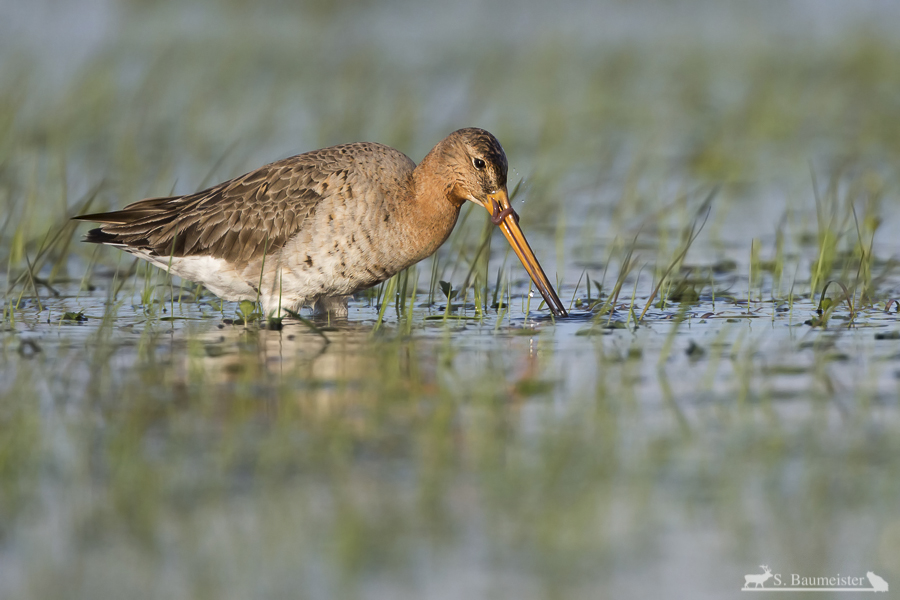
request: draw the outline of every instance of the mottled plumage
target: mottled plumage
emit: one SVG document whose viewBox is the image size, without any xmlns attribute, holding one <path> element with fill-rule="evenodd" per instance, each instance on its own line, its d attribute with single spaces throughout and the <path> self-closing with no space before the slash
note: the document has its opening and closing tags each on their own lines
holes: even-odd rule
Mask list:
<svg viewBox="0 0 900 600">
<path fill-rule="evenodd" d="M 305 304 L 315 305 L 317 310 L 346 315 L 346 297 L 374 285 L 433 253 L 449 236 L 466 199 L 485 206 L 507 232 L 514 215 L 506 197 L 507 160 L 497 138 L 482 129 L 461 129 L 441 141 L 418 166 L 401 152 L 378 143 L 354 143 L 322 149 L 281 160 L 195 194 L 142 200 L 115 212 L 74 217 L 103 224 L 87 233 L 85 241 L 116 246 L 182 277 L 199 282 L 226 300 L 260 299 L 267 314 L 284 307 L 296 311 Z M 565 314 L 551 287 L 549 304 L 557 314 Z"/>
</svg>

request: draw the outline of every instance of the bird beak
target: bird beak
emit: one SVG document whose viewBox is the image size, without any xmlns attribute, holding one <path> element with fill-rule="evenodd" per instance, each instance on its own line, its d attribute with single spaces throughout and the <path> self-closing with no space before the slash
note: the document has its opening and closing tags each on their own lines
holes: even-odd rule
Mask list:
<svg viewBox="0 0 900 600">
<path fill-rule="evenodd" d="M 565 317 L 569 315 L 546 276 L 518 224 L 518 216 L 511 207 L 507 191 L 504 187 L 488 195 L 487 202 L 482 204 L 489 212 L 494 223 L 498 225 L 520 260 L 550 309 L 555 316 Z"/>
</svg>

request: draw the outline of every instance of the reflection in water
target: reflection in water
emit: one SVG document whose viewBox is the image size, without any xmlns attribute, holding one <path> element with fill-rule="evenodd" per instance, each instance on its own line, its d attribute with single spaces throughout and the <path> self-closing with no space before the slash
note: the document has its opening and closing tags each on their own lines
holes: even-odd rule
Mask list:
<svg viewBox="0 0 900 600">
<path fill-rule="evenodd" d="M 379 376 L 379 355 L 374 351 L 371 326 L 346 322 L 321 333 L 314 332 L 305 324 L 286 318 L 281 330 L 258 329 L 256 325 L 246 328 L 239 326 L 226 326 L 206 332 L 197 339 L 203 346 L 203 354 L 200 360 L 207 382 L 228 382 L 253 381 L 263 376 L 274 383 L 304 391 L 296 397 L 324 412 L 330 409 L 338 397 L 346 398 L 348 390 L 364 390 L 367 379 Z M 184 356 L 185 361 L 197 361 L 194 357 Z"/>
</svg>

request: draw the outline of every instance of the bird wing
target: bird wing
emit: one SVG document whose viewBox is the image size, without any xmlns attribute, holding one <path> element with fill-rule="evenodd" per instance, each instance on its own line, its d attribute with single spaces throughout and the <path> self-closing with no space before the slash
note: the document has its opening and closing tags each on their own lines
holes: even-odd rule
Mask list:
<svg viewBox="0 0 900 600">
<path fill-rule="evenodd" d="M 245 264 L 278 250 L 301 229 L 323 199 L 337 194 L 349 199 L 352 194 L 347 182 L 354 168 L 354 155 L 371 148 L 372 144 L 347 144 L 295 156 L 262 167 L 244 175 L 191 195 L 146 199 L 130 204 L 120 211 L 79 216 L 75 219 L 103 223 L 101 228 L 90 231 L 85 241 L 141 248 L 163 256 L 211 256 L 239 264 Z"/>
</svg>

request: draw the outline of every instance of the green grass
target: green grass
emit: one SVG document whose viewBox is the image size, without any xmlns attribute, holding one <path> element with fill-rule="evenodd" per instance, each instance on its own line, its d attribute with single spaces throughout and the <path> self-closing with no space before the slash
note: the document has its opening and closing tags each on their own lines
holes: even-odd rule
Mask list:
<svg viewBox="0 0 900 600">
<path fill-rule="evenodd" d="M 727 40 L 665 35 L 581 36 L 550 26 L 507 38 L 498 22 L 477 20 L 471 44 L 452 21 L 430 25 L 367 3 L 354 4 L 360 20 L 321 2 L 302 9 L 234 1 L 199 8 L 205 24 L 184 35 L 191 14 L 175 3 L 124 2 L 93 53 L 58 76 L 55 59 L 16 37 L 0 66 L 0 487 L 0 597 L 24 598 L 723 597 L 764 562 L 782 573 L 879 575 L 900 582 L 900 413 L 898 409 L 896 224 L 900 155 L 900 44 L 875 24 L 819 37 L 800 30 L 777 43 L 752 28 Z M 334 143 L 366 139 L 389 143 L 418 160 L 448 131 L 473 124 L 496 133 L 508 153 L 513 204 L 543 266 L 574 316 L 553 320 L 482 208 L 466 208 L 453 235 L 434 257 L 355 298 L 348 323 L 302 317 L 266 320 L 254 303 L 229 304 L 114 250 L 82 244 L 70 215 L 112 209 L 141 198 L 190 192 L 284 156 Z M 428 33 L 429 44 L 379 30 L 385 21 Z"/>
</svg>

